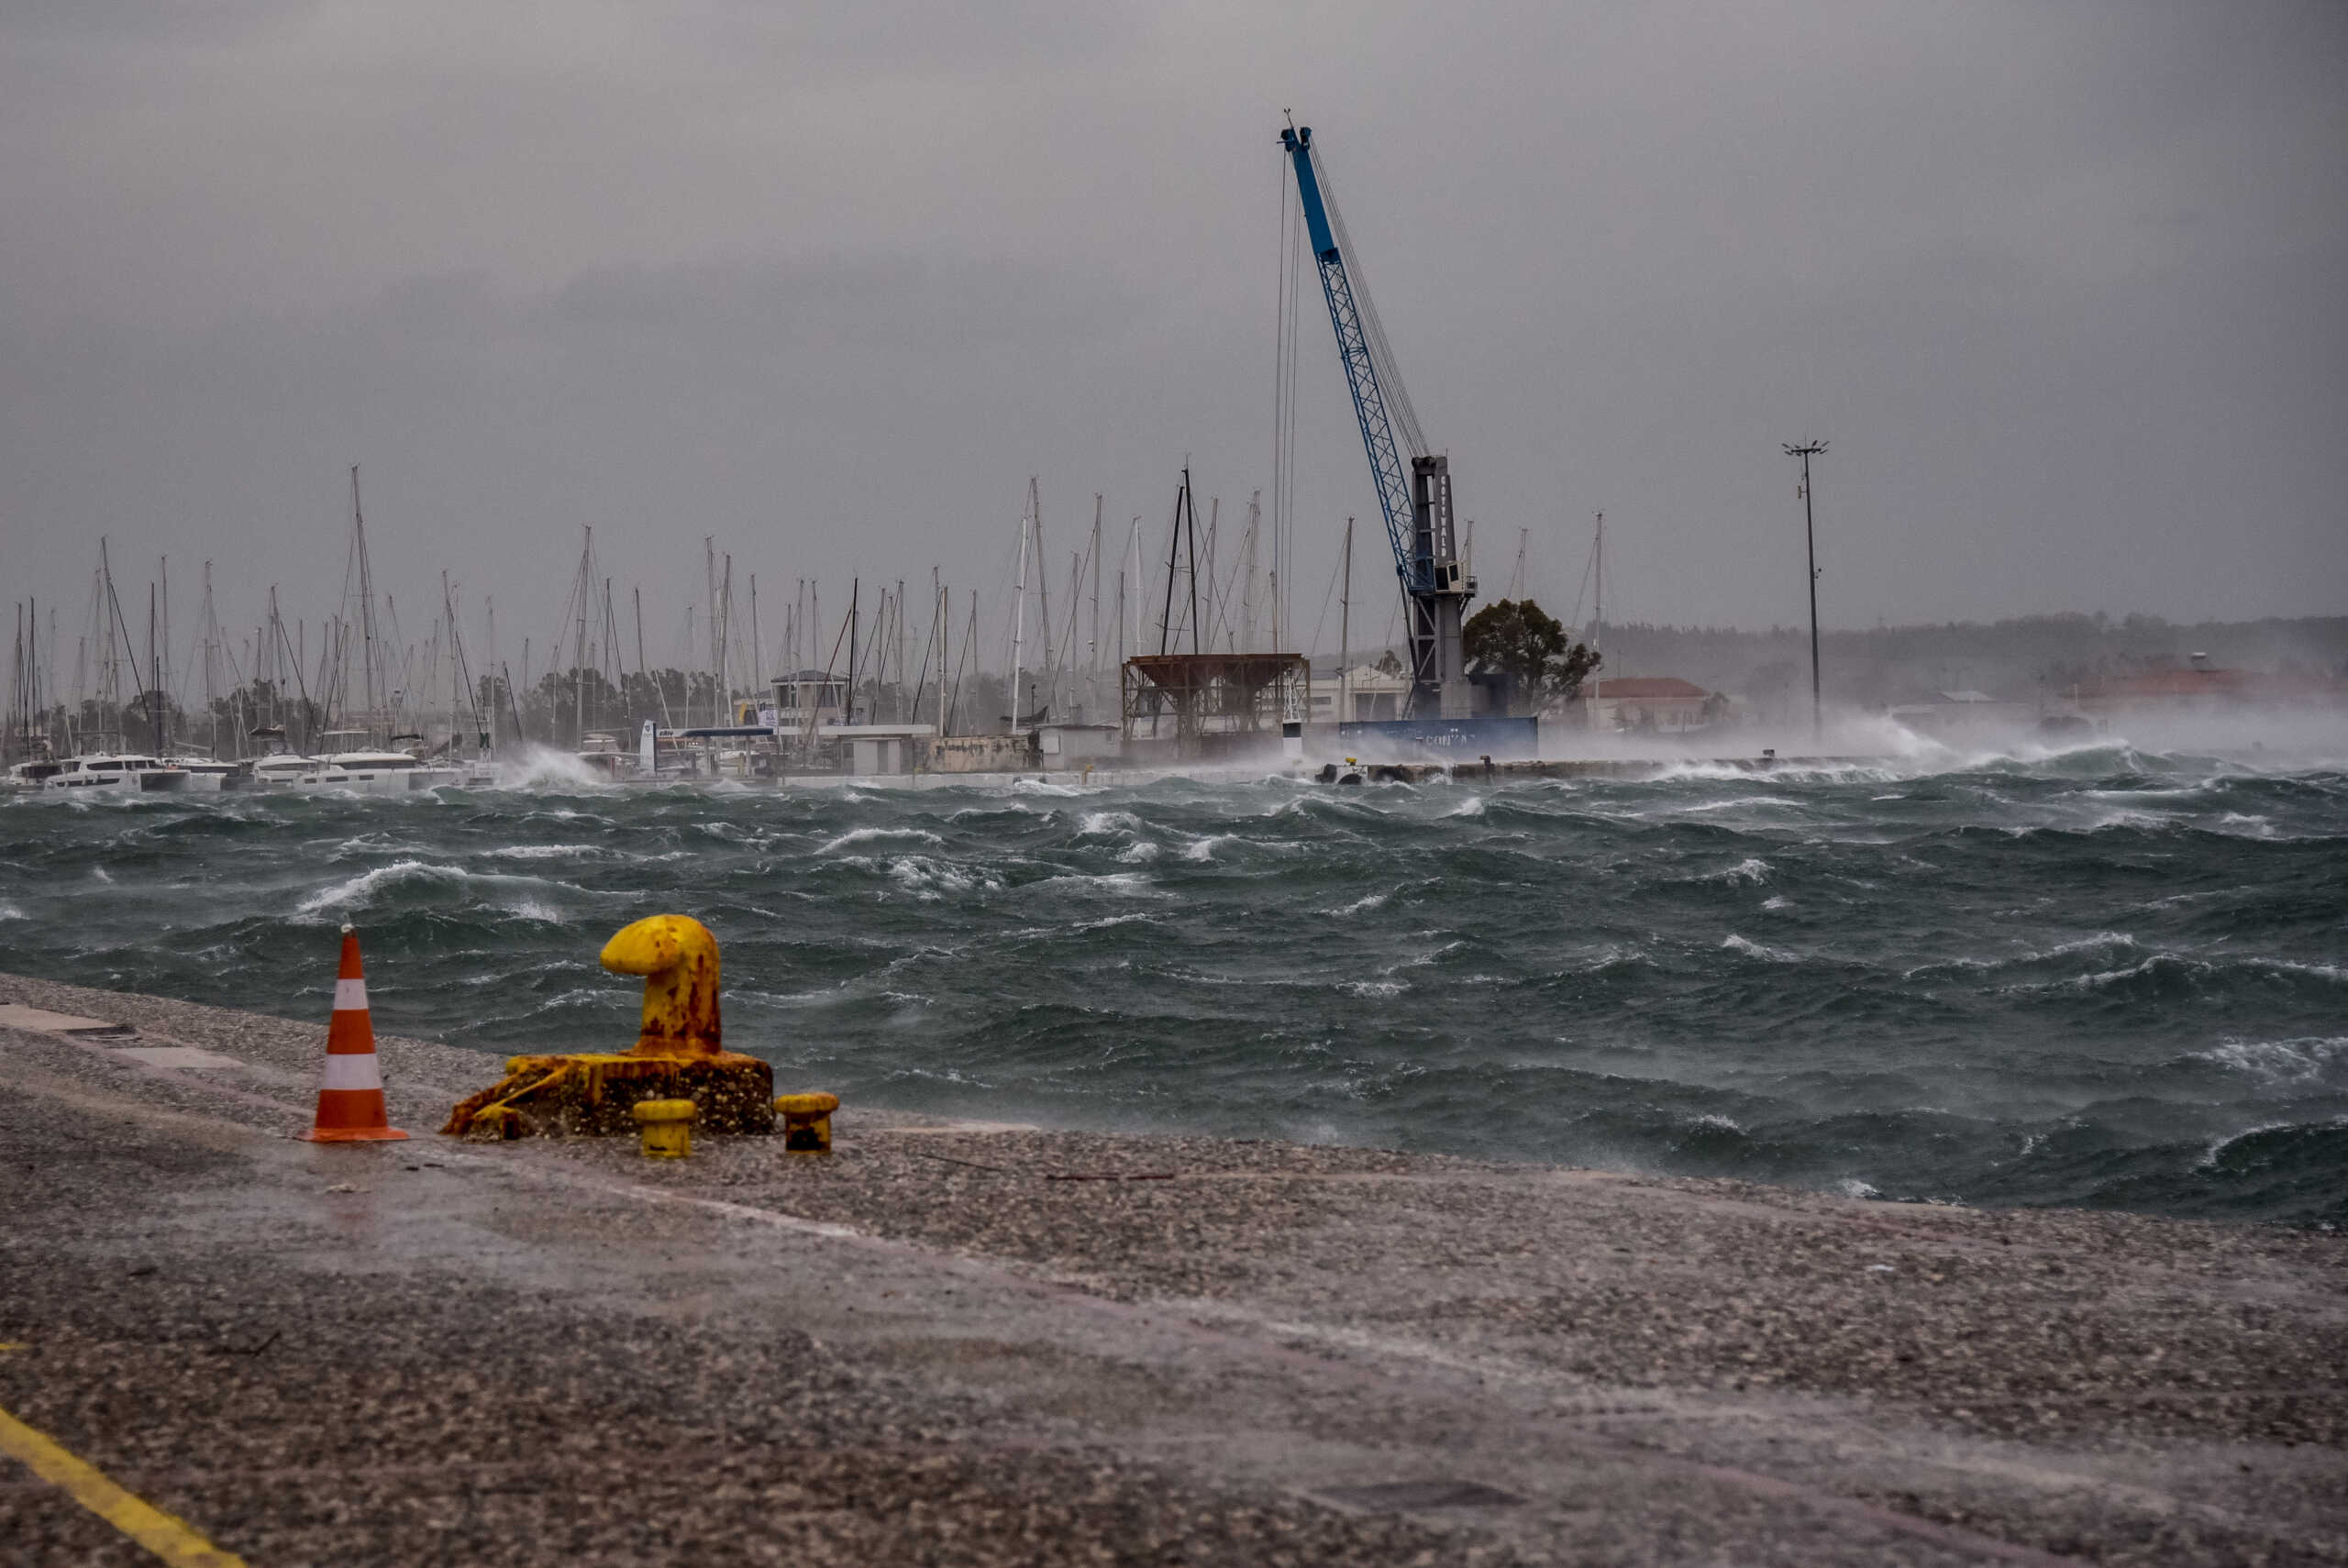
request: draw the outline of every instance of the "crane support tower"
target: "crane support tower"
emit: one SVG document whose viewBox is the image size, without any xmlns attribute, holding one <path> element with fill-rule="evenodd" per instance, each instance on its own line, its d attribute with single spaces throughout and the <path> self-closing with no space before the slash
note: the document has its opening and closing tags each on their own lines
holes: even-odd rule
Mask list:
<svg viewBox="0 0 2348 1568">
<path fill-rule="evenodd" d="M 1281 131 L 1280 142 L 1291 160 L 1307 231 L 1383 513 L 1405 604 L 1412 680 L 1411 718 L 1456 720 L 1472 717 L 1475 695 L 1464 669 L 1461 630 L 1465 607 L 1477 590 L 1458 558 L 1448 457 L 1427 449 L 1367 292 L 1349 276 L 1342 245 L 1343 223 L 1325 193 L 1310 128 L 1291 127 Z"/>
</svg>

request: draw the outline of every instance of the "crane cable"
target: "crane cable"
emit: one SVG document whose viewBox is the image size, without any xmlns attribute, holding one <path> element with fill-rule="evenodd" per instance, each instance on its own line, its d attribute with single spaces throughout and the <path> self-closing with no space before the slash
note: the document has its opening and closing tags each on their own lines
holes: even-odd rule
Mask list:
<svg viewBox="0 0 2348 1568">
<path fill-rule="evenodd" d="M 1431 455 L 1377 309 L 1359 251 L 1350 238 L 1331 181 L 1315 148 L 1308 149 L 1322 192 L 1323 204 L 1347 275 L 1363 333 L 1390 413 L 1412 458 Z"/>
</svg>

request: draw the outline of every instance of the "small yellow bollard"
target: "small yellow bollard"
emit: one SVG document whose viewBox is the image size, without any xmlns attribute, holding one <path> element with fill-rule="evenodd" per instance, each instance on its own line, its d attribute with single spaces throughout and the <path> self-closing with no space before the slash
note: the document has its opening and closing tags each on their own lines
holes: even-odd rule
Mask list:
<svg viewBox="0 0 2348 1568">
<path fill-rule="evenodd" d="M 642 1154 L 654 1158 L 685 1158 L 691 1154 L 691 1127 L 698 1108 L 691 1099 L 652 1099 L 637 1102 L 631 1111 L 639 1127 Z"/>
<path fill-rule="evenodd" d="M 784 1146 L 787 1153 L 831 1153 L 831 1116 L 840 1103 L 837 1095 L 818 1092 L 782 1096 L 774 1100 L 774 1109 L 784 1122 Z"/>
</svg>

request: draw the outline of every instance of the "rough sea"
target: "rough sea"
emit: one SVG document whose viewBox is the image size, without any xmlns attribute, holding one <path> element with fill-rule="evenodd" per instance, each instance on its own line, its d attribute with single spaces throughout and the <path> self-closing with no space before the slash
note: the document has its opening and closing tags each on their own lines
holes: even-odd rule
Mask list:
<svg viewBox="0 0 2348 1568">
<path fill-rule="evenodd" d="M 360 932 L 377 1028 L 482 1050 L 546 1049 L 623 1049 L 632 1039 L 640 982 L 601 972 L 595 953 L 618 926 L 654 911 L 693 914 L 721 939 L 726 1043 L 773 1059 L 781 1086 L 837 1090 L 849 1101 L 999 1121 L 1348 1143 L 1789 1183 L 1893 1199 L 2092 1206 L 2335 1225 L 2348 1221 L 2348 767 L 2101 747 L 2041 756 L 1745 773 L 1693 767 L 1656 780 L 1330 787 L 1290 781 L 772 792 L 602 789 L 543 778 L 527 788 L 386 800 L 283 795 L 15 800 L 0 805 L 0 969 L 325 1021 L 342 922 Z"/>
</svg>

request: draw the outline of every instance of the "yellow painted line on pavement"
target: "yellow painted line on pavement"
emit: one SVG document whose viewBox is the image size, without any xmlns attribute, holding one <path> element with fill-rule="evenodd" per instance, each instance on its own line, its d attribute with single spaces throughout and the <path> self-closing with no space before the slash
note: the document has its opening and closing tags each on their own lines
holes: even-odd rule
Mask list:
<svg viewBox="0 0 2348 1568">
<path fill-rule="evenodd" d="M 0 1408 L 0 1451 L 16 1459 L 173 1568 L 248 1568 L 243 1560 L 217 1547 L 181 1519 L 145 1502 L 40 1432 Z"/>
</svg>

